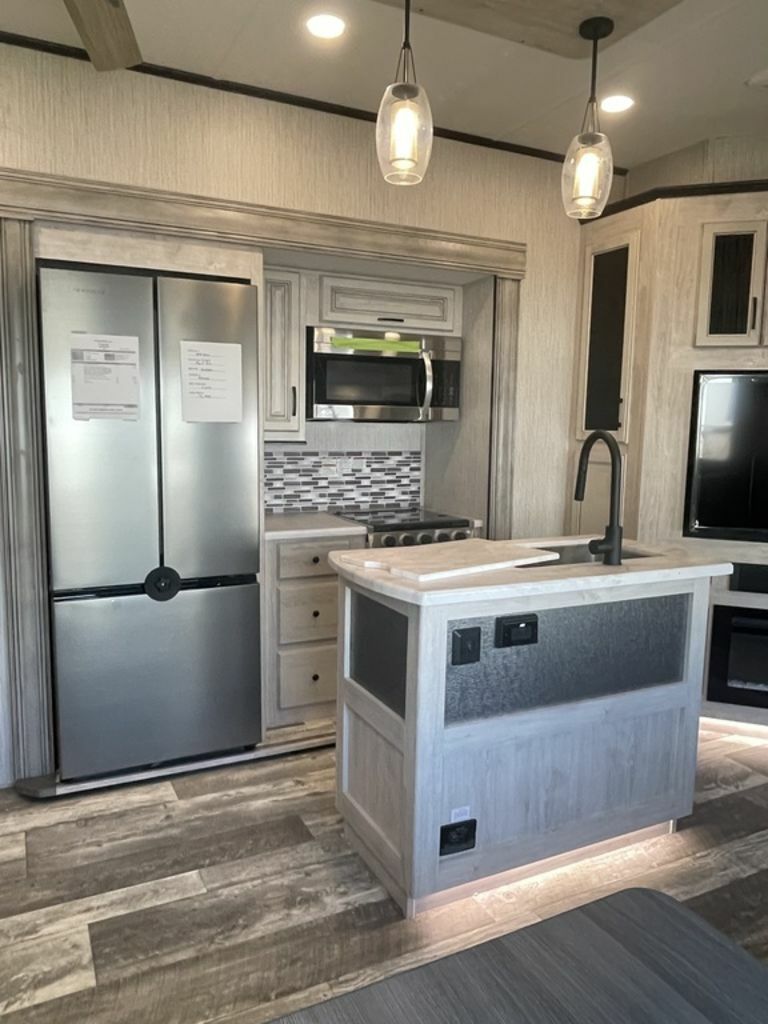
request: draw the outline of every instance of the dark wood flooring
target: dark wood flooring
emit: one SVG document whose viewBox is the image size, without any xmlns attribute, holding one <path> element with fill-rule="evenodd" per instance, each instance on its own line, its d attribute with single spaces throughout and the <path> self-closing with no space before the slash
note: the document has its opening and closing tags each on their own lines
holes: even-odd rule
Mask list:
<svg viewBox="0 0 768 1024">
<path fill-rule="evenodd" d="M 463 949 L 627 886 L 648 886 L 676 896 L 759 958 L 768 962 L 768 740 L 704 731 L 701 736 L 696 809 L 675 833 L 487 893 L 406 921 L 344 840 L 334 806 L 333 752 L 322 751 L 46 803 L 31 803 L 8 791 L 0 791 L 0 1018 L 14 1024 L 257 1024 L 403 969 Z"/>
</svg>

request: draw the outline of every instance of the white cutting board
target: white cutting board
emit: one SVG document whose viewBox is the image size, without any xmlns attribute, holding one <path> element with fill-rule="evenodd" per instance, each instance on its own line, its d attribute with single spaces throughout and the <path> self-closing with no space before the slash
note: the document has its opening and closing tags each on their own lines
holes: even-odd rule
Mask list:
<svg viewBox="0 0 768 1024">
<path fill-rule="evenodd" d="M 368 549 L 338 552 L 337 557 L 342 561 L 358 567 L 388 571 L 394 576 L 422 582 L 468 575 L 535 563 L 556 561 L 560 558 L 557 553 L 521 545 L 513 541 L 495 541 L 475 538 L 465 540 L 407 547 L 380 549 Z"/>
</svg>

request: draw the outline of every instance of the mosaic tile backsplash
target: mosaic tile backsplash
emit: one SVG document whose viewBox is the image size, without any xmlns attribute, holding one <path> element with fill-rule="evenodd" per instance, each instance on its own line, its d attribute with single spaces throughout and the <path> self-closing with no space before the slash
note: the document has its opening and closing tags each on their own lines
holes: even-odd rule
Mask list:
<svg viewBox="0 0 768 1024">
<path fill-rule="evenodd" d="M 267 451 L 265 452 L 264 473 L 265 508 L 269 512 L 296 511 L 331 511 L 342 508 L 357 509 L 377 506 L 412 507 L 421 504 L 421 453 L 417 451 Z"/>
</svg>

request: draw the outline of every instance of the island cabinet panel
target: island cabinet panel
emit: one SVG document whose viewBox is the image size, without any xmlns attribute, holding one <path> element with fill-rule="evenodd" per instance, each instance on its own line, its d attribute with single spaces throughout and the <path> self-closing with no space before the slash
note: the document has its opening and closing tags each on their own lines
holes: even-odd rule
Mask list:
<svg viewBox="0 0 768 1024">
<path fill-rule="evenodd" d="M 405 714 L 408 634 L 408 618 L 400 613 L 375 602 L 361 594 L 353 594 L 351 604 L 350 678 L 402 718 Z"/>
<path fill-rule="evenodd" d="M 446 724 L 501 715 L 528 708 L 567 703 L 681 681 L 684 675 L 687 630 L 690 604 L 689 595 L 681 594 L 542 610 L 533 616 L 536 630 L 531 642 L 498 647 L 497 617 L 454 620 L 448 623 L 445 713 Z M 452 639 L 459 629 L 481 628 L 480 660 L 459 666 L 452 663 Z M 514 615 L 509 628 L 515 629 Z"/>
<path fill-rule="evenodd" d="M 640 706 L 646 694 L 633 694 L 636 699 L 621 715 L 600 713 L 599 701 L 580 722 L 578 714 L 569 720 L 552 712 L 537 720 L 535 731 L 517 731 L 513 715 L 505 719 L 507 737 L 496 734 L 496 741 L 486 733 L 482 744 L 471 742 L 452 749 L 449 736 L 443 764 L 441 819 L 449 823 L 454 807 L 468 807 L 477 824 L 477 852 L 440 858 L 439 877 L 454 884 L 471 880 L 475 855 L 482 864 L 484 874 L 551 857 L 616 833 L 617 818 L 626 817 L 632 830 L 691 812 L 689 722 L 696 718 L 683 703 L 685 684 L 679 684 L 649 711 Z"/>
<path fill-rule="evenodd" d="M 404 798 L 406 785 L 405 724 L 403 719 L 352 680 L 342 676 L 337 751 L 337 804 L 346 822 L 348 837 L 358 849 L 364 848 L 375 861 L 375 871 L 401 902 L 405 899 L 405 890 L 409 825 L 409 804 Z"/>
<path fill-rule="evenodd" d="M 348 772 L 344 793 L 351 804 L 366 815 L 370 824 L 377 832 L 382 842 L 390 848 L 392 856 L 398 859 L 403 832 L 402 827 L 402 817 L 403 809 L 401 795 L 403 780 L 403 754 L 381 734 L 360 716 L 351 711 L 347 718 L 347 738 L 349 746 L 349 764 L 352 770 Z"/>
<path fill-rule="evenodd" d="M 478 575 L 472 583 L 413 584 L 372 572 L 368 577 L 334 554 L 330 561 L 343 577 L 340 605 L 339 715 L 337 725 L 338 807 L 351 842 L 407 915 L 622 845 L 665 833 L 692 809 L 711 575 L 725 575 L 731 566 L 690 564 L 644 552 L 634 566 L 547 566 L 513 571 L 498 584 Z"/>
</svg>

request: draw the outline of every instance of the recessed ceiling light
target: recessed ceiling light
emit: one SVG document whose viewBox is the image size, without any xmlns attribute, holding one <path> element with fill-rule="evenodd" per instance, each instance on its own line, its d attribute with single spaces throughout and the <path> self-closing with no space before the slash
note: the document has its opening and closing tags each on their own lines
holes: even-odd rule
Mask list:
<svg viewBox="0 0 768 1024">
<path fill-rule="evenodd" d="M 629 109 L 633 106 L 635 101 L 631 97 L 624 95 L 615 95 L 607 97 L 602 100 L 600 106 L 602 111 L 609 113 L 618 113 L 623 112 Z"/>
<path fill-rule="evenodd" d="M 345 20 L 333 14 L 327 13 L 323 13 L 311 17 L 307 20 L 306 26 L 310 33 L 318 38 L 327 39 L 332 39 L 337 38 L 344 33 L 346 26 Z"/>
</svg>

